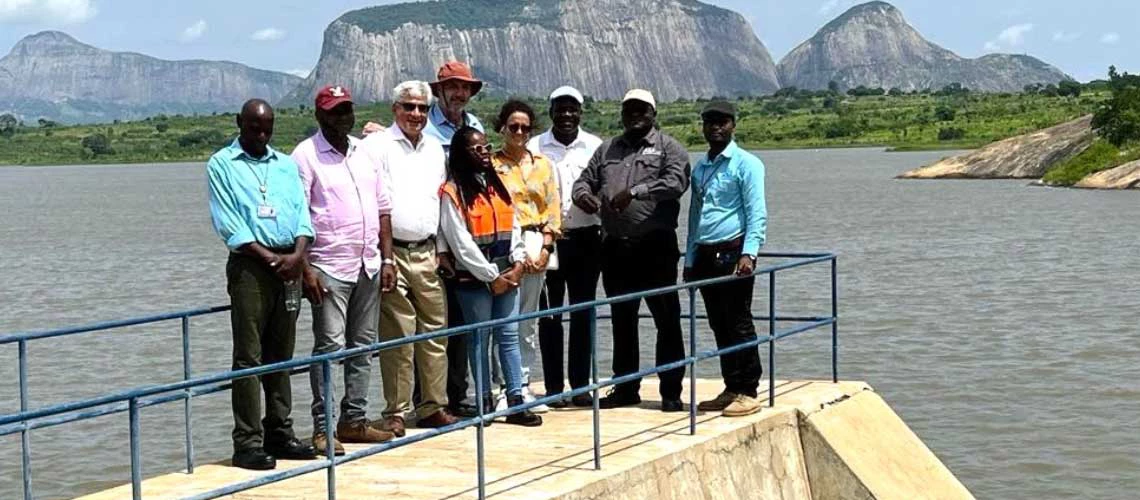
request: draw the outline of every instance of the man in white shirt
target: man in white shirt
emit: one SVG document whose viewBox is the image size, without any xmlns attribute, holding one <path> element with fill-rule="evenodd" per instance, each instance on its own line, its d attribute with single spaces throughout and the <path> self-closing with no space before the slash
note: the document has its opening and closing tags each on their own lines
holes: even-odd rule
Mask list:
<svg viewBox="0 0 1140 500">
<path fill-rule="evenodd" d="M 421 81 L 407 81 L 396 87 L 392 95 L 395 124 L 384 131 L 371 134 L 365 139 L 380 166 L 382 178 L 389 191 L 392 205 L 391 218 L 393 243 L 397 274 L 394 289 L 381 295 L 380 340 L 384 341 L 442 329 L 447 325 L 446 297 L 441 279 L 438 274 L 437 242 L 440 214 L 439 189 L 445 179 L 445 153 L 439 142 L 424 131 L 432 95 L 429 85 Z M 446 380 L 448 371 L 447 338 L 440 338 L 380 351 L 380 362 L 386 406 L 380 428 L 400 436 L 405 436 L 404 414 L 412 409 L 413 376 L 418 376 L 418 386 L 422 396 L 416 405 L 417 426 L 423 428 L 443 427 L 457 421 L 447 410 Z M 413 357 L 419 371 L 413 369 Z"/>
<path fill-rule="evenodd" d="M 573 204 L 571 194 L 574 184 L 603 140 L 580 129 L 584 99 L 581 93 L 571 86 L 557 88 L 550 96 L 550 117 L 553 124 L 550 130 L 532 139 L 527 148 L 548 157 L 554 165 L 561 195 L 563 237 L 556 243 L 559 268 L 547 271 L 546 282 L 549 301 L 540 305 L 541 309 L 561 306 L 568 290 L 570 305 L 594 300 L 600 272 L 601 237 L 600 220 L 597 215 L 588 214 Z M 563 393 L 563 331 L 561 315 L 541 319 L 539 326 L 539 340 L 542 356 L 546 394 Z M 589 310 L 571 313 L 567 366 L 571 388 L 576 389 L 588 385 L 591 364 Z M 550 406 L 564 407 L 570 404 L 577 406 L 593 406 L 590 395 L 584 394 Z"/>
</svg>

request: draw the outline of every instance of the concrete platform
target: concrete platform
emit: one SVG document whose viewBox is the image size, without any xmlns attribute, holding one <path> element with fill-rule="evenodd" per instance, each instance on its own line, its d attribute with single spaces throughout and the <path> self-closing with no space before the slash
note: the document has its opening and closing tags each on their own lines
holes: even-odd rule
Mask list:
<svg viewBox="0 0 1140 500">
<path fill-rule="evenodd" d="M 688 499 L 961 498 L 973 497 L 864 382 L 778 381 L 776 406 L 744 418 L 724 418 L 717 413 L 698 414 L 697 435 L 688 434 L 688 413 L 661 413 L 654 379 L 646 379 L 641 392 L 646 399 L 641 407 L 602 411 L 602 470 L 593 470 L 591 410 L 569 409 L 546 413 L 543 427 L 526 428 L 498 423 L 485 430 L 487 496 L 500 499 Z M 468 429 L 337 466 L 337 498 L 434 499 L 477 498 L 475 429 Z M 147 479 L 143 484 L 143 498 L 182 498 L 265 474 L 231 467 L 224 463 L 199 466 L 194 474 L 175 473 Z M 326 499 L 326 474 L 324 470 L 229 496 L 235 499 Z M 130 498 L 130 484 L 84 497 L 99 500 Z M 698 400 L 714 397 L 723 386 L 717 380 L 698 380 Z M 278 469 L 298 467 L 306 462 L 281 461 Z M 364 447 L 348 445 L 349 451 Z"/>
</svg>

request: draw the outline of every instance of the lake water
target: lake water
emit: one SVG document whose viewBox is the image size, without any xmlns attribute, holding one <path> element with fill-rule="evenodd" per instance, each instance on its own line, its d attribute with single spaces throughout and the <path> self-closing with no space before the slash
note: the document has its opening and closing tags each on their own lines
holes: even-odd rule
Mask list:
<svg viewBox="0 0 1140 500">
<path fill-rule="evenodd" d="M 1021 181 L 898 181 L 891 176 L 948 153 L 892 153 L 863 149 L 761 153 L 768 167 L 769 250 L 834 250 L 840 254 L 841 378 L 867 380 L 978 498 L 1135 498 L 1140 490 L 1140 347 L 1136 314 L 1140 301 L 1140 194 L 1035 188 Z M 226 303 L 223 268 L 227 252 L 210 230 L 202 164 L 181 165 L 17 168 L 0 168 L 0 258 L 6 273 L 0 292 L 0 334 Z M 167 323 L 35 342 L 29 347 L 32 408 L 140 385 L 181 379 L 179 323 Z M 41 498 L 63 498 L 129 481 L 128 424 L 125 413 L 33 432 L 33 481 Z M 145 408 L 142 418 L 144 474 L 153 475 L 182 468 L 182 404 Z M 230 455 L 228 395 L 218 394 L 194 399 L 195 442 L 199 464 Z M 828 272 L 826 266 L 779 275 L 780 314 L 827 314 Z M 779 378 L 826 378 L 829 374 L 829 336 L 822 330 L 779 343 Z M 192 354 L 196 374 L 228 369 L 231 340 L 226 315 L 193 319 Z M 0 499 L 20 496 L 19 435 L 0 437 Z M 0 414 L 18 411 L 16 348 L 0 345 Z M 295 419 L 299 436 L 309 435 L 308 390 L 304 378 L 294 378 Z M 311 346 L 307 311 L 299 325 L 298 356 Z M 379 381 L 372 385 L 371 415 L 379 414 Z M 701 365 L 701 375 L 716 376 L 715 361 Z M 756 307 L 765 308 L 767 291 L 758 286 Z M 711 347 L 711 335 L 702 326 L 701 345 Z"/>
</svg>

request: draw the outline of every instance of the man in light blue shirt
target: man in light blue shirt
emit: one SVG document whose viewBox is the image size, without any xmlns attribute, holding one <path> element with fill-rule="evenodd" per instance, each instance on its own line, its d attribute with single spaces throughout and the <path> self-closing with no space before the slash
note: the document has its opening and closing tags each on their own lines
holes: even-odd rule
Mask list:
<svg viewBox="0 0 1140 500">
<path fill-rule="evenodd" d="M 455 132 L 464 126 L 469 126 L 483 132 L 483 126 L 476 116 L 465 111 L 466 105 L 481 90 L 483 83 L 475 78 L 469 66 L 461 61 L 449 61 L 442 65 L 437 74 L 437 81 L 431 83 L 431 88 L 436 99 L 429 111 L 427 121 L 423 133 L 436 139 L 443 145 L 445 153 L 449 152 L 450 144 Z"/>
<path fill-rule="evenodd" d="M 227 289 L 231 298 L 231 323 L 233 339 L 233 370 L 239 370 L 292 359 L 295 343 L 295 330 L 299 307 L 299 279 L 306 265 L 305 255 L 314 235 L 306 200 L 297 166 L 292 159 L 268 146 L 273 133 L 274 117 L 272 109 L 265 101 L 254 99 L 244 105 L 236 121 L 241 133 L 235 141 L 212 156 L 207 165 L 210 212 L 215 230 L 230 251 L 226 267 Z M 289 372 L 284 371 L 236 380 L 232 383 L 231 401 L 235 425 L 232 436 L 234 446 L 233 465 L 254 470 L 275 469 L 277 459 L 314 459 L 317 450 L 295 438 L 290 415 L 292 405 Z M 265 419 L 261 414 L 262 384 L 265 392 Z"/>
<path fill-rule="evenodd" d="M 702 110 L 703 132 L 710 149 L 692 170 L 692 194 L 689 211 L 684 279 L 691 281 L 734 275 L 747 278 L 700 288 L 718 348 L 722 349 L 757 339 L 752 319 L 751 307 L 756 255 L 766 239 L 767 218 L 764 181 L 765 167 L 757 157 L 739 148 L 733 139 L 736 115 L 735 105 L 725 101 L 712 101 Z M 701 402 L 698 408 L 703 411 L 722 411 L 724 416 L 745 416 L 761 410 L 757 389 L 762 370 L 757 346 L 721 356 L 720 363 L 726 389 L 713 400 Z"/>
</svg>

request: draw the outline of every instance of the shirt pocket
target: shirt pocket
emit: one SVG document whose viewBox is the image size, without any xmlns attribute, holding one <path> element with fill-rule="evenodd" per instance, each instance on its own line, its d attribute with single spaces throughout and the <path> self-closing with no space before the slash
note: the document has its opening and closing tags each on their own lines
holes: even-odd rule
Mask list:
<svg viewBox="0 0 1140 500">
<path fill-rule="evenodd" d="M 662 167 L 663 159 L 662 155 L 657 154 L 655 155 L 638 155 L 633 160 L 633 165 L 634 169 L 632 183 L 637 184 L 659 177 Z"/>
</svg>

